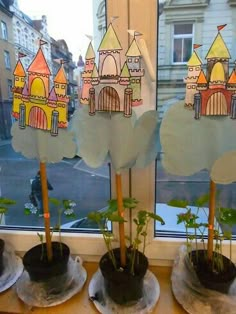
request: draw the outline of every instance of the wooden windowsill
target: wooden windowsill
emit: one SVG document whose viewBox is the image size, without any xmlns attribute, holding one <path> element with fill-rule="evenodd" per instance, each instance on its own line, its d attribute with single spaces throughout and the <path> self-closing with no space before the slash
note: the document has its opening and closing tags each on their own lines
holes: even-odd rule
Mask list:
<svg viewBox="0 0 236 314">
<path fill-rule="evenodd" d="M 98 267 L 98 263 L 85 262 L 84 266 L 87 271 L 88 275 L 87 280 L 83 288 L 80 292 L 64 303 L 53 307 L 41 308 L 29 308 L 29 306 L 24 304 L 18 297 L 14 288 L 14 286 L 6 291 L 0 294 L 0 313 L 24 313 L 45 314 L 43 313 L 52 314 L 70 314 L 74 313 L 89 314 L 94 314 L 99 313 L 96 309 L 93 303 L 89 300 L 88 295 L 88 287 L 90 280 L 92 276 L 96 271 Z M 171 267 L 155 266 L 150 266 L 149 269 L 155 274 L 158 279 L 160 286 L 161 293 L 158 301 L 152 313 L 184 314 L 188 313 L 177 303 L 172 293 L 170 277 L 171 275 Z"/>
</svg>

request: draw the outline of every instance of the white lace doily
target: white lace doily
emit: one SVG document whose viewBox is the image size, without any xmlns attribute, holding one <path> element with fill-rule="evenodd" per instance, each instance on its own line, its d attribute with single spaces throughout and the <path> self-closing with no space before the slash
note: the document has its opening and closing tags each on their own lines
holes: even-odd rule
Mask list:
<svg viewBox="0 0 236 314">
<path fill-rule="evenodd" d="M 82 267 L 81 259 L 77 257 L 74 261 L 70 256 L 68 264 L 68 269 L 67 274 L 62 276 L 58 276 L 48 282 L 49 283 L 35 282 L 31 281 L 28 272 L 24 271 L 22 275 L 16 284 L 16 290 L 19 297 L 22 301 L 31 306 L 42 307 L 48 307 L 57 305 L 62 303 L 66 301 L 81 290 L 87 278 L 87 273 L 83 266 Z"/>
<path fill-rule="evenodd" d="M 144 278 L 143 297 L 137 301 L 134 305 L 129 306 L 119 305 L 117 304 L 106 294 L 104 286 L 104 280 L 100 270 L 98 270 L 93 276 L 89 284 L 89 296 L 94 303 L 98 311 L 103 314 L 142 314 L 151 313 L 160 296 L 160 287 L 157 279 L 153 273 L 148 270 Z M 95 301 L 94 296 L 97 296 Z"/>
</svg>

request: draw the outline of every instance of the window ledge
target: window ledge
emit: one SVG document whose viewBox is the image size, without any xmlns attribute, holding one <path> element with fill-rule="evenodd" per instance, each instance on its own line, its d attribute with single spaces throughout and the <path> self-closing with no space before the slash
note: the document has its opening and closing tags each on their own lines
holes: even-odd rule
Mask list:
<svg viewBox="0 0 236 314">
<path fill-rule="evenodd" d="M 18 297 L 14 288 L 14 287 L 0 294 L 0 313 L 27 313 L 42 314 L 47 313 L 54 314 L 58 313 L 63 314 L 73 313 L 94 314 L 98 312 L 92 302 L 88 298 L 88 286 L 93 274 L 95 273 L 98 267 L 98 263 L 86 263 L 85 261 L 84 266 L 88 275 L 87 280 L 81 292 L 80 292 L 64 303 L 50 308 L 50 312 L 47 308 L 32 308 L 22 302 Z M 152 266 L 148 268 L 154 273 L 154 274 L 158 279 L 160 286 L 160 290 L 161 292 L 160 297 L 154 309 L 153 308 L 153 313 L 168 313 L 183 314 L 187 313 L 177 302 L 174 298 L 172 293 L 171 286 L 171 267 L 156 267 Z"/>
</svg>

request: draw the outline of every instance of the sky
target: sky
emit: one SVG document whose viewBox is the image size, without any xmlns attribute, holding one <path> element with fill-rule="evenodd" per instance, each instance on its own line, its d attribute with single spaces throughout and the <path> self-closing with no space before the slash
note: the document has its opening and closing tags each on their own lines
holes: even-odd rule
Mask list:
<svg viewBox="0 0 236 314">
<path fill-rule="evenodd" d="M 92 35 L 93 31 L 92 4 L 92 0 L 22 0 L 18 0 L 19 9 L 33 19 L 41 19 L 42 15 L 47 15 L 48 34 L 56 40 L 60 39 L 64 39 L 68 46 L 69 50 L 73 55 L 73 60 L 77 61 L 80 54 L 84 57 L 90 40 L 85 35 Z"/>
</svg>

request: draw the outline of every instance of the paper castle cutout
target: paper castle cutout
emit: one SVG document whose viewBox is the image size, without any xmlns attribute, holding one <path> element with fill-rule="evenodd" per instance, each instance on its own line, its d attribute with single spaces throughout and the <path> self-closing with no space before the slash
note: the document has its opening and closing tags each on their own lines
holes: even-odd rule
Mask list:
<svg viewBox="0 0 236 314">
<path fill-rule="evenodd" d="M 132 115 L 132 107 L 142 105 L 141 92 L 141 78 L 144 74 L 144 71 L 141 67 L 141 54 L 136 41 L 135 36 L 126 54 L 126 61 L 121 69 L 121 56 L 122 48 L 111 22 L 104 36 L 98 49 L 99 55 L 98 68 L 95 62 L 95 54 L 91 42 L 88 47 L 85 58 L 85 69 L 82 74 L 83 84 L 81 99 L 81 103 L 89 105 L 89 114 L 94 115 L 97 111 L 120 112 L 124 112 L 124 116 L 129 117 Z"/>
<path fill-rule="evenodd" d="M 13 117 L 19 120 L 19 127 L 22 129 L 29 127 L 50 132 L 54 136 L 58 135 L 58 128 L 67 128 L 68 123 L 67 118 L 67 111 L 69 98 L 66 94 L 67 88 L 67 81 L 63 66 L 63 62 L 61 62 L 61 66 L 53 81 L 54 81 L 54 86 L 50 89 L 50 80 L 51 72 L 46 60 L 41 46 L 47 42 L 40 41 L 40 45 L 35 57 L 26 72 L 23 67 L 20 58 L 23 55 L 20 55 L 14 71 L 14 85 L 12 89 L 13 93 L 13 106 L 12 113 Z"/>
<path fill-rule="evenodd" d="M 220 32 L 227 24 L 218 26 L 218 32 L 205 58 L 207 60 L 206 71 L 206 75 L 202 68 L 202 62 L 195 49 L 202 45 L 195 45 L 193 53 L 187 64 L 188 68 L 188 75 L 185 79 L 186 87 L 185 105 L 187 108 L 194 109 L 195 113 L 195 119 L 198 119 L 202 116 L 229 116 L 233 119 L 236 119 L 236 74 L 235 67 L 229 76 L 229 60 L 231 57 L 227 47 Z"/>
</svg>

